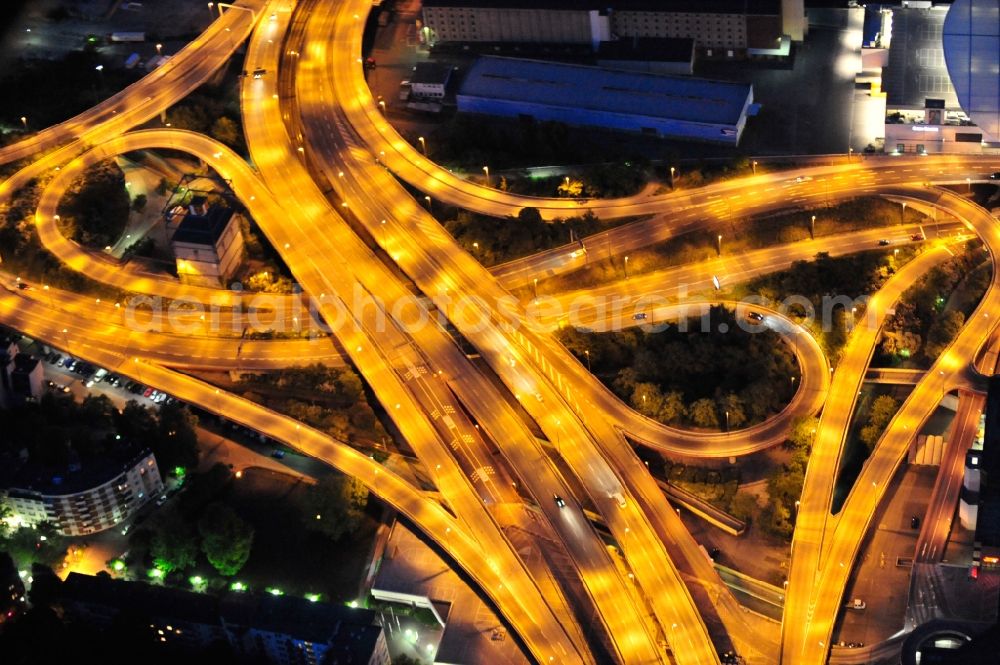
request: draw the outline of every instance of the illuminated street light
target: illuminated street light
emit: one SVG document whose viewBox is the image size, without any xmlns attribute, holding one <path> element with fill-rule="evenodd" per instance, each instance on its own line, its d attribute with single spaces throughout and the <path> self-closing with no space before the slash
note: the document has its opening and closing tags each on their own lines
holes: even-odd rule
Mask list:
<svg viewBox="0 0 1000 665">
<path fill-rule="evenodd" d="M 490 181 L 489 170 L 488 166 L 482 166 L 483 170 L 485 174 L 485 182 L 487 187 L 491 186 L 490 185 Z"/>
<path fill-rule="evenodd" d="M 758 162 L 755 160 L 751 163 L 753 175 L 756 175 L 756 170 Z"/>
<path fill-rule="evenodd" d="M 160 43 L 155 44 L 157 52 L 158 55 L 162 55 L 162 44 Z"/>
<path fill-rule="evenodd" d="M 628 278 L 628 265 L 629 257 L 626 255 L 624 258 L 624 276 L 627 281 Z"/>
<path fill-rule="evenodd" d="M 427 150 L 425 138 L 422 136 L 418 137 L 418 139 L 419 144 L 420 143 L 422 151 L 425 156 L 427 155 Z"/>
<path fill-rule="evenodd" d="M 722 236 L 720 233 L 717 237 L 718 244 L 717 247 L 718 255 L 721 256 L 722 240 Z"/>
<path fill-rule="evenodd" d="M 26 130 L 27 128 L 27 119 L 25 116 L 21 116 L 20 120 L 21 120 L 22 124 Z"/>
<path fill-rule="evenodd" d="M 810 235 L 811 239 L 815 239 L 815 227 L 816 215 L 812 215 L 811 217 L 810 230 Z"/>
</svg>

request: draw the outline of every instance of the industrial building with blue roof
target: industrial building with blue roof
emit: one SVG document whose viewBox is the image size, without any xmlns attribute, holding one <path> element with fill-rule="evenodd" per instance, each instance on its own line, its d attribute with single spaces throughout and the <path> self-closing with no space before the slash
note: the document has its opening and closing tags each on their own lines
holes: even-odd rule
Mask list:
<svg viewBox="0 0 1000 665">
<path fill-rule="evenodd" d="M 718 142 L 736 144 L 740 139 L 753 98 L 752 85 L 676 76 L 669 76 L 571 64 L 489 56 L 479 58 L 466 75 L 457 96 L 458 111 L 468 113 L 562 122 L 567 124 L 636 132 L 668 138 Z"/>
</svg>

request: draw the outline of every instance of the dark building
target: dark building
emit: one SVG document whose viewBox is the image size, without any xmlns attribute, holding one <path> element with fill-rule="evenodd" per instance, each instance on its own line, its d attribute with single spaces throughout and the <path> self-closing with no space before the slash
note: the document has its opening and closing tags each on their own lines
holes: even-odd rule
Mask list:
<svg viewBox="0 0 1000 665">
<path fill-rule="evenodd" d="M 8 621 L 16 617 L 24 606 L 24 599 L 25 589 L 16 567 L 11 557 L 5 552 L 0 552 L 0 629 Z"/>
<path fill-rule="evenodd" d="M 150 641 L 172 646 L 181 652 L 198 653 L 217 643 L 227 643 L 240 660 L 288 665 L 324 663 L 330 665 L 389 665 L 390 661 L 382 627 L 376 623 L 376 612 L 290 597 L 265 594 L 233 593 L 223 598 L 173 588 L 71 573 L 61 587 L 60 602 L 68 619 L 102 629 L 108 628 L 121 614 L 143 619 Z"/>
</svg>

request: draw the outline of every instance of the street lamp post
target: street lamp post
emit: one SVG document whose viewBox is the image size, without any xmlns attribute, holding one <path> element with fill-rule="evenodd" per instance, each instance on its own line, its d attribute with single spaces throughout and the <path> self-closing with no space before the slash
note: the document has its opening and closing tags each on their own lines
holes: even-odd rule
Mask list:
<svg viewBox="0 0 1000 665">
<path fill-rule="evenodd" d="M 488 188 L 490 185 L 490 179 L 489 170 L 488 166 L 484 165 L 482 168 L 484 172 L 485 176 L 485 183 Z"/>
<path fill-rule="evenodd" d="M 385 101 L 383 100 L 379 100 L 378 102 L 378 106 L 379 106 L 384 116 L 387 114 Z"/>
<path fill-rule="evenodd" d="M 155 44 L 157 52 L 158 55 L 162 55 L 162 44 L 160 43 Z"/>
<path fill-rule="evenodd" d="M 725 412 L 725 430 L 728 434 L 729 430 L 729 412 L 727 409 Z"/>
<path fill-rule="evenodd" d="M 537 287 L 538 279 L 534 277 L 533 281 L 533 285 L 534 299 L 536 299 L 537 301 L 538 296 L 538 292 Z"/>
<path fill-rule="evenodd" d="M 213 14 L 213 10 L 215 3 L 213 2 L 208 2 L 207 5 L 209 11 L 211 16 Z"/>
<path fill-rule="evenodd" d="M 753 175 L 756 175 L 756 170 L 758 162 L 754 159 L 751 164 L 752 166 L 752 171 Z"/>
<path fill-rule="evenodd" d="M 587 360 L 588 372 L 592 372 L 591 362 L 589 350 L 585 350 L 584 352 Z"/>
<path fill-rule="evenodd" d="M 971 178 L 967 178 L 967 190 L 970 194 L 971 192 Z"/>
<path fill-rule="evenodd" d="M 628 265 L 629 257 L 626 255 L 624 258 L 624 276 L 627 281 L 629 277 L 628 274 Z"/>
<path fill-rule="evenodd" d="M 905 224 L 905 212 L 907 204 L 904 200 L 901 205 L 901 225 Z"/>
<path fill-rule="evenodd" d="M 811 217 L 810 228 L 810 238 L 813 239 L 815 238 L 815 227 L 816 215 L 812 215 Z"/>
<path fill-rule="evenodd" d="M 669 170 L 670 178 L 670 182 L 669 180 L 670 187 L 673 191 L 674 187 L 675 169 L 675 167 L 671 166 Z"/>
<path fill-rule="evenodd" d="M 27 120 L 26 116 L 22 116 L 21 115 L 20 120 L 24 128 L 27 129 Z"/>
<path fill-rule="evenodd" d="M 420 143 L 422 151 L 425 156 L 427 155 L 427 150 L 425 138 L 422 136 L 418 137 L 418 139 L 419 144 Z"/>
<path fill-rule="evenodd" d="M 432 209 L 431 201 L 431 197 L 428 195 L 424 195 L 424 199 L 427 205 L 428 210 Z"/>
<path fill-rule="evenodd" d="M 722 236 L 720 233 L 717 237 L 718 243 L 717 249 L 719 257 L 720 255 L 721 257 L 722 241 Z"/>
</svg>

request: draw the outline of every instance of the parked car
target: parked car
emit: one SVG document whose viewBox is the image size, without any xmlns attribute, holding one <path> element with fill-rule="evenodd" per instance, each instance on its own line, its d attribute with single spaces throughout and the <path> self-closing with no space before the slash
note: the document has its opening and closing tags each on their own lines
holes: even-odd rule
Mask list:
<svg viewBox="0 0 1000 665">
<path fill-rule="evenodd" d="M 886 246 L 891 244 L 891 241 L 888 239 L 883 239 L 885 238 L 878 240 L 878 245 L 881 246 Z"/>
<path fill-rule="evenodd" d="M 276 449 L 272 451 L 271 456 L 274 458 L 279 459 L 283 459 L 285 456 L 285 452 L 281 450 L 277 449 Z"/>
<path fill-rule="evenodd" d="M 559 508 L 565 508 L 566 504 L 564 500 L 561 496 L 557 495 L 554 495 L 554 500 L 556 504 Z"/>
<path fill-rule="evenodd" d="M 154 391 L 151 387 L 147 387 L 143 393 L 143 397 L 149 398 L 152 394 Z"/>
</svg>

